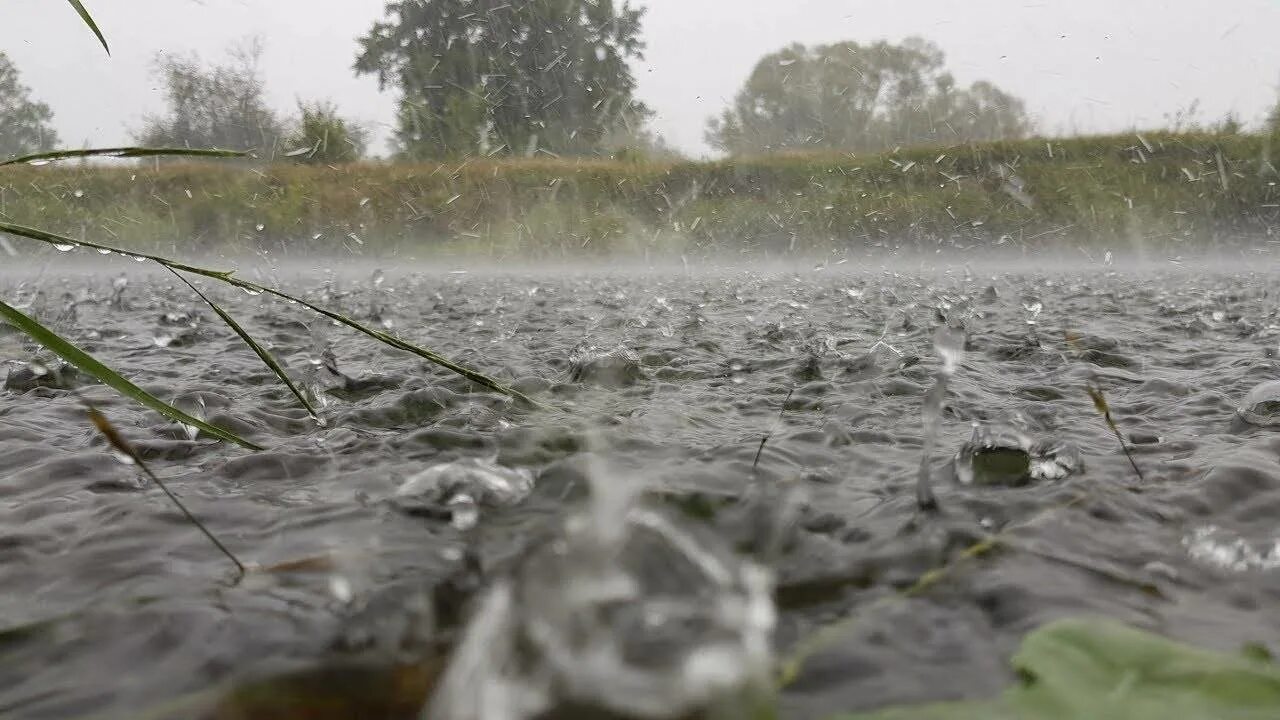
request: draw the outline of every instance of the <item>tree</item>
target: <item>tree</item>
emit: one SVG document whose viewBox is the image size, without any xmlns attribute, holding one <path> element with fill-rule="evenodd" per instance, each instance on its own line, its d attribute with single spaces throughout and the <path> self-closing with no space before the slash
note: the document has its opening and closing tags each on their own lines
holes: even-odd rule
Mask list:
<svg viewBox="0 0 1280 720">
<path fill-rule="evenodd" d="M 387 21 L 377 23 L 361 41 L 362 49 L 354 65 L 358 74 L 376 74 L 381 87 L 395 86 L 401 93 L 394 143 L 399 155 L 424 159 L 479 153 L 532 154 L 540 150 L 557 154 L 590 154 L 600 151 L 600 142 L 621 124 L 641 122 L 650 112 L 633 97 L 635 82 L 626 60 L 642 57 L 643 45 L 638 36 L 643 11 L 612 0 L 405 0 L 387 4 Z"/>
<path fill-rule="evenodd" d="M 825 148 L 859 151 L 876 151 L 901 145 L 1024 137 L 1033 129 L 1022 102 L 988 82 L 978 81 L 966 89 L 957 87 L 953 76 L 945 70 L 945 55 L 937 46 L 918 38 L 910 38 L 897 45 L 883 41 L 869 45 L 847 42 L 812 47 L 796 44 L 761 58 L 729 109 L 708 122 L 707 140 L 713 147 L 734 154 Z"/>
<path fill-rule="evenodd" d="M 364 127 L 339 115 L 336 106 L 329 102 L 300 103 L 298 124 L 288 138 L 286 155 L 300 162 L 320 164 L 335 164 L 359 160 L 364 154 L 367 147 L 368 134 Z"/>
<path fill-rule="evenodd" d="M 243 47 L 232 49 L 228 63 L 205 68 L 196 55 L 186 57 L 158 55 L 155 61 L 156 73 L 163 81 L 168 109 L 166 115 L 146 117 L 143 131 L 135 134 L 141 144 L 156 147 L 210 147 L 254 151 L 260 158 L 269 159 L 275 156 L 284 133 L 281 122 L 266 103 L 259 65 L 261 45 L 255 41 Z"/>
<path fill-rule="evenodd" d="M 21 83 L 19 71 L 4 53 L 0 51 L 0 159 L 30 154 L 51 149 L 60 142 L 51 125 L 53 114 L 47 105 L 30 99 L 30 89 Z"/>
</svg>

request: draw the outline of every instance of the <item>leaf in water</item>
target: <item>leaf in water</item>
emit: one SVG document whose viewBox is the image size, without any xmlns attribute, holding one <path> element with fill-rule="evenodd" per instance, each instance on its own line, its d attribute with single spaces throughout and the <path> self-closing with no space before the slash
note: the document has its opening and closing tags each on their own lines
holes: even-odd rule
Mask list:
<svg viewBox="0 0 1280 720">
<path fill-rule="evenodd" d="M 1186 645 L 1109 620 L 1067 619 L 1049 624 L 1028 635 L 1011 663 L 1025 680 L 994 700 L 958 702 L 894 708 L 870 713 L 839 716 L 837 720 L 1159 720 L 1230 718 L 1234 720 L 1262 720 L 1276 717 L 1280 702 L 1280 667 L 1244 656 L 1225 654 Z"/>
<path fill-rule="evenodd" d="M 71 5 L 76 11 L 91 30 L 96 36 L 106 51 L 110 56 L 110 49 L 106 40 L 96 23 L 83 5 L 79 0 L 68 0 Z"/>
<path fill-rule="evenodd" d="M 0 317 L 60 357 L 122 394 L 174 421 L 197 427 L 211 436 L 254 450 L 264 449 L 232 433 L 191 416 L 151 395 L 55 333 L 2 301 L 0 301 Z"/>
<path fill-rule="evenodd" d="M 0 166 L 26 164 L 42 164 L 57 160 L 94 157 L 131 158 L 158 157 L 170 156 L 177 157 L 229 158 L 248 157 L 249 152 L 217 149 L 121 147 L 88 149 L 48 151 L 24 156 L 0 162 Z"/>
</svg>

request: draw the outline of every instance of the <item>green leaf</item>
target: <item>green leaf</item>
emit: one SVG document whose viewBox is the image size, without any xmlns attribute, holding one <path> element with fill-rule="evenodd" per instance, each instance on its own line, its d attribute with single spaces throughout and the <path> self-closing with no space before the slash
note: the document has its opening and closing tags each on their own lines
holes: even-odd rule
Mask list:
<svg viewBox="0 0 1280 720">
<path fill-rule="evenodd" d="M 264 449 L 231 432 L 217 427 L 183 412 L 148 393 L 55 333 L 4 302 L 0 300 L 0 317 L 65 360 L 122 394 L 174 421 L 196 427 L 211 436 L 254 450 Z"/>
<path fill-rule="evenodd" d="M 176 270 L 169 270 L 201 298 L 258 356 L 263 362 L 286 386 L 313 418 L 319 418 L 318 414 L 302 393 L 290 379 L 276 360 L 244 330 L 231 316 L 204 294 Z"/>
<path fill-rule="evenodd" d="M 840 716 L 840 720 L 1140 720 L 1272 720 L 1280 715 L 1280 667 L 1241 656 L 1221 653 L 1186 645 L 1109 620 L 1066 619 L 1049 624 L 1028 635 L 1011 663 L 1025 681 L 1006 691 L 1002 697 L 988 701 L 943 703 Z"/>
<path fill-rule="evenodd" d="M 24 156 L 0 162 L 0 166 L 50 162 L 58 160 L 93 157 L 130 158 L 161 157 L 182 157 L 225 158 L 248 157 L 250 153 L 243 151 L 216 149 L 121 147 L 71 150 L 62 150 L 43 152 Z"/>
<path fill-rule="evenodd" d="M 96 36 L 106 51 L 110 56 L 110 49 L 106 40 L 99 28 L 80 0 L 68 0 L 71 5 Z"/>
</svg>

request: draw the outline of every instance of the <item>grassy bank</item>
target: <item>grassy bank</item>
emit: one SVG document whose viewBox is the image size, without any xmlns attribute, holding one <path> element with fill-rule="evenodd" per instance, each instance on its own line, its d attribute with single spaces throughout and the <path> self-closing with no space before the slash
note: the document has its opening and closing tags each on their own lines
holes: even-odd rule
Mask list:
<svg viewBox="0 0 1280 720">
<path fill-rule="evenodd" d="M 609 253 L 816 252 L 881 245 L 920 248 L 1003 244 L 1031 247 L 1067 242 L 1109 248 L 1226 244 L 1280 236 L 1280 159 L 1271 161 L 1273 139 L 1258 135 L 1130 134 L 1121 136 L 1033 140 L 952 147 L 912 148 L 875 156 L 827 154 L 777 156 L 706 162 L 648 163 L 559 159 L 461 161 L 436 165 L 358 164 L 335 167 L 192 164 L 22 167 L 0 173 L 0 218 L 72 235 L 136 247 L 185 252 L 261 249 L 292 255 L 315 250 L 370 252 L 396 248 L 410 254 L 454 253 L 551 257 Z"/>
</svg>

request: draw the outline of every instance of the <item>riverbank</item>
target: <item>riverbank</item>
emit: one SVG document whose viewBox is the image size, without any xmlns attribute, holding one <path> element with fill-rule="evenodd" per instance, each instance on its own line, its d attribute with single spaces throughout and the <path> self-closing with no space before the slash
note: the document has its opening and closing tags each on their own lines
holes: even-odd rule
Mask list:
<svg viewBox="0 0 1280 720">
<path fill-rule="evenodd" d="M 440 164 L 361 163 L 329 167 L 200 163 L 99 166 L 74 164 L 0 169 L 0 215 L 4 220 L 129 247 L 191 253 L 267 250 L 276 254 L 401 252 L 417 256 L 458 255 L 491 257 L 568 258 L 621 253 L 665 257 L 739 253 L 762 256 L 859 252 L 867 248 L 922 250 L 1006 246 L 1028 250 L 1067 243 L 1101 251 L 1180 247 L 1195 251 L 1280 237 L 1280 176 L 1271 158 L 1273 140 L 1261 135 L 1128 134 L 907 149 L 871 156 L 825 153 L 708 161 L 650 162 L 562 159 L 472 159 Z M 24 240 L 11 240 L 18 253 L 36 252 Z"/>
</svg>

